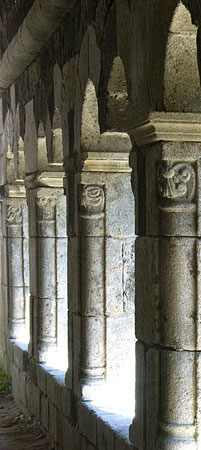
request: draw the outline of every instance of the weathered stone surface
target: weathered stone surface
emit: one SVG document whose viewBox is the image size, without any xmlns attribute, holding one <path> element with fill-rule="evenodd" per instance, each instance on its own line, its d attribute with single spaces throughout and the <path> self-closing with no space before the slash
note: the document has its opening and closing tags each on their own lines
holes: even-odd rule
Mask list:
<svg viewBox="0 0 201 450">
<path fill-rule="evenodd" d="M 108 428 L 104 421 L 100 419 L 98 422 L 97 427 L 98 449 L 99 447 L 100 449 L 101 450 L 109 450 L 113 448 L 114 448 L 114 436 L 110 429 L 108 429 Z"/>
<path fill-rule="evenodd" d="M 30 208 L 29 212 L 30 222 L 30 288 L 33 299 L 34 309 L 32 309 L 31 321 L 33 321 L 36 313 L 38 317 L 37 324 L 33 325 L 33 343 L 34 355 L 41 362 L 48 362 L 52 359 L 57 366 L 59 364 L 67 367 L 67 259 L 67 247 L 66 232 L 65 226 L 66 222 L 65 203 L 62 189 L 44 187 L 40 187 L 28 190 Z M 59 351 L 56 356 L 56 349 Z"/>
<path fill-rule="evenodd" d="M 68 6 L 64 0 L 50 5 L 44 2 L 47 14 L 61 6 L 63 23 L 25 71 L 0 102 L 0 178 L 2 202 L 2 233 L 0 247 L 2 254 L 2 286 L 0 295 L 0 362 L 5 367 L 12 367 L 15 396 L 22 399 L 50 431 L 59 450 L 69 449 L 120 450 L 133 447 L 117 433 L 129 424 L 126 420 L 120 429 L 116 419 L 110 419 L 110 428 L 80 403 L 81 397 L 90 401 L 98 392 L 100 379 L 118 378 L 125 368 L 124 386 L 128 386 L 131 369 L 127 369 L 126 359 L 133 359 L 134 267 L 134 205 L 128 157 L 133 145 L 130 161 L 133 171 L 132 178 L 136 199 L 137 242 L 136 247 L 136 333 L 138 337 L 136 363 L 136 417 L 129 436 L 138 450 L 198 450 L 200 446 L 200 305 L 200 135 L 200 93 L 197 63 L 195 29 L 190 23 L 190 15 L 181 2 L 161 0 L 141 2 L 127 0 L 78 2 L 70 15 L 63 16 Z M 18 26 L 28 9 L 7 0 L 2 2 L 0 51 L 3 62 L 27 32 L 26 22 L 4 56 L 3 52 Z M 22 385 L 28 385 L 26 395 L 20 394 L 19 386 L 23 363 L 22 354 L 7 344 L 8 321 L 18 328 L 14 320 L 29 322 L 28 292 L 30 268 L 30 334 L 29 357 Z M 52 373 L 44 374 L 37 362 L 51 356 L 54 367 L 62 355 L 62 362 L 67 368 L 67 339 L 69 365 L 66 376 L 66 388 L 57 383 Z M 38 45 L 29 34 L 23 43 L 23 61 L 31 43 L 41 46 L 47 24 L 42 15 L 38 23 L 32 14 L 34 33 L 38 30 Z M 22 209 L 14 196 L 14 185 L 21 186 L 25 172 L 26 177 L 29 217 L 29 234 L 27 225 L 25 200 Z M 63 155 L 66 177 L 64 181 L 61 169 Z M 6 68 L 16 59 L 7 58 Z M 83 411 L 77 415 L 77 402 Z M 33 5 L 37 12 L 40 0 Z M 63 196 L 63 180 L 67 199 Z M 67 250 L 66 227 L 69 241 Z M 68 288 L 67 283 L 67 258 L 68 262 Z M 198 34 L 198 56 L 200 28 Z"/>
<path fill-rule="evenodd" d="M 146 449 L 151 450 L 154 448 L 156 440 L 158 433 L 158 418 L 160 407 L 160 398 L 159 387 L 163 382 L 162 377 L 160 381 L 160 351 L 155 348 L 149 348 L 146 354 L 146 385 L 145 389 L 146 395 L 146 406 L 147 410 L 146 415 Z M 153 409 L 153 404 L 155 405 Z"/>
<path fill-rule="evenodd" d="M 42 426 L 46 429 L 44 430 L 48 430 L 49 426 L 48 421 L 49 416 L 48 405 L 48 398 L 42 394 L 41 397 L 40 414 L 40 419 Z"/>
<path fill-rule="evenodd" d="M 82 285 L 81 298 L 81 313 L 84 315 L 98 315 L 103 314 L 104 306 L 104 238 L 94 238 L 90 237 L 88 238 L 81 238 L 81 249 L 82 253 L 81 262 L 81 281 Z"/>
<path fill-rule="evenodd" d="M 195 409 L 194 378 L 195 376 L 195 361 L 196 355 L 192 352 L 178 352 L 166 351 L 164 350 L 161 355 L 161 374 L 163 381 L 161 385 L 161 419 L 164 424 L 190 425 L 194 425 Z"/>
<path fill-rule="evenodd" d="M 58 437 L 58 426 L 57 417 L 58 413 L 56 407 L 51 403 L 53 402 L 49 401 L 49 430 L 50 436 L 55 440 L 53 441 L 57 441 Z"/>
<path fill-rule="evenodd" d="M 107 381 L 113 384 L 122 385 L 121 389 L 126 391 L 126 387 L 123 382 L 126 373 L 128 373 L 127 378 L 127 384 L 132 383 L 132 375 L 130 375 L 134 369 L 134 348 L 133 344 L 135 340 L 134 327 L 134 319 L 133 314 L 128 315 L 123 313 L 122 315 L 117 316 L 106 319 L 107 352 L 106 354 L 107 356 L 106 364 L 107 370 Z"/>
<path fill-rule="evenodd" d="M 130 181 L 130 174 L 122 176 L 118 174 L 107 176 L 106 205 L 105 213 L 106 215 L 106 236 L 116 237 L 117 238 L 132 237 L 134 234 L 134 206 L 133 195 L 131 190 Z"/>
<path fill-rule="evenodd" d="M 197 276 L 196 267 L 196 243 L 194 239 L 188 238 L 138 238 L 136 242 L 136 257 L 139 262 L 136 267 L 138 277 L 136 281 L 136 333 L 138 338 L 147 343 L 152 344 L 161 342 L 164 346 L 168 347 L 194 350 L 200 346 L 197 338 L 199 331 L 199 326 L 196 322 L 196 286 L 195 281 Z M 138 272 L 141 262 L 146 258 L 148 266 L 148 270 Z M 180 270 L 182 264 L 182 274 Z M 142 282 L 146 279 L 146 283 Z"/>
<path fill-rule="evenodd" d="M 146 414 L 146 408 L 145 404 L 146 400 L 145 388 L 146 384 L 146 369 L 145 360 L 146 350 L 146 346 L 139 341 L 137 341 L 135 350 L 136 358 L 136 376 L 135 397 L 136 413 L 132 424 L 130 427 L 130 440 L 134 443 L 135 447 L 144 450 L 146 449 L 146 439 L 144 425 L 144 418 Z"/>
<path fill-rule="evenodd" d="M 84 405 L 80 405 L 79 410 L 78 408 L 79 426 L 80 430 L 82 434 L 83 434 L 89 439 L 92 444 L 96 445 L 97 434 L 96 431 L 96 416 L 92 410 L 88 409 L 86 404 L 82 404 Z"/>
<path fill-rule="evenodd" d="M 165 91 L 164 96 L 166 111 L 199 111 L 201 102 L 199 74 L 197 66 L 197 58 L 196 51 L 197 53 L 196 38 L 196 28 L 193 33 L 184 34 L 176 33 L 172 33 L 169 37 L 167 46 L 166 63 L 166 68 L 164 77 L 165 85 Z M 189 90 L 189 82 L 191 86 Z M 183 66 L 184 72 L 182 69 Z"/>
</svg>

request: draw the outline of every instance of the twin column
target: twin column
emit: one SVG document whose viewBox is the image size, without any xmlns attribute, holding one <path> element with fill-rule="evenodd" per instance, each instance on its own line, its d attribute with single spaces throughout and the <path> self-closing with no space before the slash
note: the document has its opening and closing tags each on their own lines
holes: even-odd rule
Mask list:
<svg viewBox="0 0 201 450">
<path fill-rule="evenodd" d="M 30 261 L 30 296 L 31 326 L 29 352 L 38 361 L 66 369 L 67 365 L 67 249 L 66 226 L 66 202 L 63 190 L 63 178 L 62 173 L 54 173 L 51 178 L 51 173 L 41 174 L 39 179 L 36 178 L 31 181 L 27 180 L 27 192 L 29 211 Z"/>
<path fill-rule="evenodd" d="M 18 184 L 8 184 L 6 187 L 6 197 L 2 199 L 3 249 L 2 287 L 3 291 L 3 297 L 7 302 L 8 308 L 7 312 L 8 326 L 8 334 L 11 339 L 16 339 L 23 343 L 28 343 L 29 337 L 29 251 L 28 228 L 28 212 L 26 200 L 26 192 L 23 183 L 19 182 Z"/>
<path fill-rule="evenodd" d="M 69 368 L 66 378 L 66 384 L 85 400 L 94 400 L 106 380 L 113 380 L 119 377 L 122 366 L 124 366 L 133 347 L 134 333 L 134 319 L 133 315 L 134 303 L 133 289 L 134 271 L 134 204 L 130 181 L 130 169 L 128 163 L 128 156 L 131 144 L 128 136 L 117 133 L 107 133 L 101 136 L 107 144 L 108 152 L 101 144 L 98 152 L 86 152 L 67 158 L 65 162 L 65 167 L 67 174 L 66 183 L 68 210 L 68 225 L 69 247 L 68 251 L 69 273 L 68 279 L 69 287 Z"/>
<path fill-rule="evenodd" d="M 139 450 L 199 450 L 201 443 L 201 398 L 200 394 L 201 382 L 201 319 L 200 280 L 201 225 L 200 220 L 200 185 L 201 169 L 200 165 L 201 147 L 201 126 L 195 127 L 195 119 L 194 115 L 161 114 L 157 113 L 150 118 L 150 123 L 141 126 L 135 130 L 135 137 L 139 147 L 131 156 L 131 164 L 134 169 L 135 188 L 137 201 L 137 232 L 139 236 L 136 241 L 136 335 L 138 340 L 136 346 L 136 414 L 131 429 L 130 437 Z M 198 123 L 201 117 L 196 117 Z"/>
</svg>

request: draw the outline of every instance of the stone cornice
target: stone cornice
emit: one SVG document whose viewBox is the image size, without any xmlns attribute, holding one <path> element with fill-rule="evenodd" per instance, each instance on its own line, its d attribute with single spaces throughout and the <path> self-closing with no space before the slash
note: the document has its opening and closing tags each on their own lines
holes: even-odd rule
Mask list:
<svg viewBox="0 0 201 450">
<path fill-rule="evenodd" d="M 131 168 L 129 166 L 129 154 L 132 148 L 131 140 L 127 133 L 110 132 L 106 132 L 100 135 L 99 143 L 99 147 L 97 151 L 89 151 L 86 149 L 84 149 L 79 153 L 67 156 L 64 160 L 64 169 L 66 173 L 77 173 L 82 171 L 87 172 L 96 172 L 127 173 L 131 172 Z"/>
<path fill-rule="evenodd" d="M 137 145 L 140 146 L 160 141 L 185 142 L 201 142 L 201 113 L 186 113 L 154 112 L 149 114 L 149 118 L 145 122 L 141 123 L 132 130 L 132 134 Z"/>
<path fill-rule="evenodd" d="M 40 173 L 35 173 L 28 175 L 26 175 L 25 180 L 25 185 L 27 189 L 32 189 L 38 187 L 46 187 L 59 188 L 63 188 L 63 184 L 64 172 L 44 172 Z"/>
<path fill-rule="evenodd" d="M 14 184 L 7 184 L 6 187 L 6 197 L 11 198 L 26 198 L 26 191 L 25 186 L 23 181 L 19 181 Z"/>
<path fill-rule="evenodd" d="M 91 172 L 98 172 L 121 173 L 130 173 L 131 169 L 129 166 L 129 154 L 116 153 L 112 152 L 81 152 L 80 154 L 76 154 L 65 158 L 64 163 L 64 168 L 66 173 Z"/>
</svg>

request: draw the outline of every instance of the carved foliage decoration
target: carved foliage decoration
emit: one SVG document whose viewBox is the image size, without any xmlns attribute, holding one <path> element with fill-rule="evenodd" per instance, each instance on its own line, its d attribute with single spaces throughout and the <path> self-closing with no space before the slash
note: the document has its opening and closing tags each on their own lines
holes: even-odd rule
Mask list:
<svg viewBox="0 0 201 450">
<path fill-rule="evenodd" d="M 195 173 L 193 167 L 189 163 L 183 162 L 175 163 L 167 161 L 163 161 L 159 163 L 157 173 L 157 180 L 159 193 L 161 197 L 170 199 L 175 200 L 183 199 L 190 200 L 193 198 L 195 191 Z"/>
<path fill-rule="evenodd" d="M 56 203 L 55 199 L 51 198 L 44 198 L 40 197 L 42 198 L 37 198 L 38 214 L 38 219 L 41 221 L 46 221 L 55 220 L 55 211 Z"/>
<path fill-rule="evenodd" d="M 103 213 L 102 212 L 104 211 L 105 199 L 104 191 L 102 187 L 101 186 L 93 185 L 80 185 L 79 188 L 79 200 L 80 212 L 83 214 L 90 214 L 90 215 Z"/>
<path fill-rule="evenodd" d="M 21 224 L 22 222 L 22 210 L 21 206 L 17 206 L 9 205 L 7 208 L 7 223 L 12 225 L 15 224 Z"/>
</svg>

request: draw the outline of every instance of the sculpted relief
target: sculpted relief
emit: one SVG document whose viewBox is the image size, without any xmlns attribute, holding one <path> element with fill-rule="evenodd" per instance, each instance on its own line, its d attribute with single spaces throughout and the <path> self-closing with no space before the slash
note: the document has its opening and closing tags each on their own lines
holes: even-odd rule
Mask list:
<svg viewBox="0 0 201 450">
<path fill-rule="evenodd" d="M 79 188 L 79 198 L 80 212 L 83 214 L 99 214 L 103 212 L 104 210 L 105 200 L 104 191 L 102 187 L 101 186 L 93 185 L 80 185 Z"/>
<path fill-rule="evenodd" d="M 183 162 L 176 163 L 167 161 L 163 161 L 159 163 L 157 171 L 157 178 L 158 190 L 161 197 L 170 199 L 175 200 L 183 199 L 191 201 L 195 192 L 195 173 L 193 167 L 189 163 Z"/>
<path fill-rule="evenodd" d="M 9 205 L 7 208 L 7 224 L 13 225 L 14 224 L 21 224 L 22 222 L 22 210 L 21 206 L 15 206 Z"/>
</svg>

